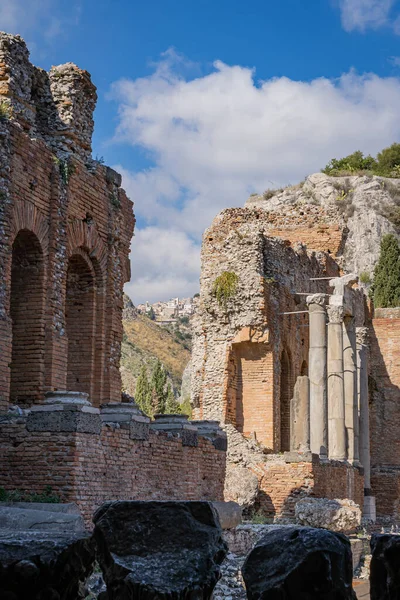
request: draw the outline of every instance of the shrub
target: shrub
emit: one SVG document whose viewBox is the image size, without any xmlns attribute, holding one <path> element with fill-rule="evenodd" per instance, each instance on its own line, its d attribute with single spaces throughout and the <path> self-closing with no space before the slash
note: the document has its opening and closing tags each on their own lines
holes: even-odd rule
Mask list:
<svg viewBox="0 0 400 600">
<path fill-rule="evenodd" d="M 343 158 L 339 159 L 333 158 L 321 171 L 328 175 L 334 176 L 357 175 L 364 175 L 368 174 L 394 178 L 400 178 L 400 143 L 393 143 L 392 145 L 384 149 L 378 154 L 376 159 L 370 155 L 366 156 L 359 150 Z"/>
<path fill-rule="evenodd" d="M 365 157 L 361 151 L 358 150 L 353 153 L 341 159 L 337 159 L 333 158 L 325 167 L 322 172 L 328 175 L 341 175 L 345 173 L 356 174 L 361 171 L 373 171 L 377 165 L 376 159 L 369 155 Z"/>
<path fill-rule="evenodd" d="M 375 268 L 374 274 L 373 295 L 375 307 L 396 307 L 400 306 L 400 247 L 397 238 L 391 234 L 383 236 L 381 243 L 379 260 Z"/>
<path fill-rule="evenodd" d="M 214 282 L 213 288 L 213 292 L 220 306 L 226 306 L 228 300 L 234 296 L 236 292 L 238 280 L 238 276 L 232 272 L 225 271 L 219 276 L 218 276 Z"/>
<path fill-rule="evenodd" d="M 398 172 L 400 167 L 400 143 L 395 143 L 390 146 L 382 150 L 377 156 L 378 161 L 377 162 L 378 170 L 382 175 L 391 176 L 393 172 Z"/>
<path fill-rule="evenodd" d="M 281 188 L 277 189 L 268 189 L 263 192 L 263 198 L 266 200 L 268 200 L 274 196 L 282 192 L 283 192 L 284 188 Z"/>
<path fill-rule="evenodd" d="M 359 279 L 361 283 L 366 284 L 370 284 L 371 282 L 371 278 L 370 274 L 366 271 L 364 271 L 360 273 Z"/>
</svg>

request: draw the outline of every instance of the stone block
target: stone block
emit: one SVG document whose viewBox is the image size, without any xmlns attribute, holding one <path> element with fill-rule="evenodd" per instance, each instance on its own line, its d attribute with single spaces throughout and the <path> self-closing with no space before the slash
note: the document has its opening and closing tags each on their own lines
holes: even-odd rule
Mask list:
<svg viewBox="0 0 400 600">
<path fill-rule="evenodd" d="M 86 595 L 83 585 L 93 568 L 95 559 L 95 551 L 91 536 L 86 533 L 63 533 L 52 531 L 31 531 L 19 532 L 7 530 L 0 530 L 0 594 L 2 598 L 11 600 L 44 599 L 83 600 Z"/>
<path fill-rule="evenodd" d="M 324 530 L 305 527 L 277 527 L 269 532 L 258 542 L 245 561 L 242 571 L 249 600 L 275 600 L 279 599 L 290 600 L 356 600 L 356 596 L 352 588 L 352 560 L 349 540 L 343 535 Z"/>
<path fill-rule="evenodd" d="M 372 555 L 370 567 L 370 600 L 397 600 L 400 596 L 400 536 L 388 534 L 373 534 L 371 540 L 371 545 Z"/>
<path fill-rule="evenodd" d="M 215 501 L 211 503 L 216 510 L 218 514 L 220 525 L 223 530 L 227 529 L 231 529 L 237 527 L 242 521 L 242 510 L 240 506 L 235 502 L 231 501 L 225 502 L 221 502 Z"/>
<path fill-rule="evenodd" d="M 109 595 L 113 600 L 128 600 L 140 597 L 143 600 L 153 600 L 157 598 L 173 598 L 177 600 L 191 598 L 210 599 L 220 573 L 220 565 L 226 555 L 226 545 L 222 538 L 222 533 L 215 510 L 210 502 L 159 502 L 121 501 L 104 504 L 94 515 L 94 535 L 98 549 L 98 559 L 103 572 Z"/>
<path fill-rule="evenodd" d="M 77 532 L 85 530 L 84 522 L 80 514 L 71 514 L 58 511 L 41 510 L 37 508 L 33 508 L 9 506 L 4 506 L 0 505 L 0 529 L 7 529 L 15 531 L 22 531 L 51 530 L 61 532 Z"/>
<path fill-rule="evenodd" d="M 308 497 L 300 500 L 296 503 L 295 512 L 296 522 L 301 525 L 327 529 L 337 532 L 353 532 L 361 523 L 361 511 L 359 505 L 348 499 L 337 499 L 333 500 L 324 498 L 312 498 Z"/>
<path fill-rule="evenodd" d="M 89 433 L 99 435 L 101 431 L 101 422 L 99 410 L 90 406 L 71 404 L 63 404 L 59 404 L 43 405 L 32 408 L 27 418 L 27 422 L 26 427 L 28 431 L 71 432 Z"/>
</svg>

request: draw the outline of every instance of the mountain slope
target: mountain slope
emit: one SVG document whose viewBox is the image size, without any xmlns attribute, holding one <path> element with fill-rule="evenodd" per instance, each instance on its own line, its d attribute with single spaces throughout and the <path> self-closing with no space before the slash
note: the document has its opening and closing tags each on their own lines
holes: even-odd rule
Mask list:
<svg viewBox="0 0 400 600">
<path fill-rule="evenodd" d="M 156 324 L 144 315 L 138 314 L 129 298 L 124 296 L 124 314 L 123 322 L 124 334 L 121 352 L 121 373 L 123 390 L 134 397 L 136 380 L 143 365 L 147 367 L 148 374 L 150 375 L 157 361 L 160 360 L 167 372 L 176 392 L 180 392 L 183 372 L 190 359 L 190 351 L 183 346 L 182 342 L 167 330 Z"/>
</svg>

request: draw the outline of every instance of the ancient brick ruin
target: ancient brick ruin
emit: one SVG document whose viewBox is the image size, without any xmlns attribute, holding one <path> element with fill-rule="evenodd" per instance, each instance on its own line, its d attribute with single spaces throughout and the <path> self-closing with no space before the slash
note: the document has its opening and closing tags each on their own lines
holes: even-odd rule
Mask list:
<svg viewBox="0 0 400 600">
<path fill-rule="evenodd" d="M 121 404 L 120 353 L 122 330 L 123 286 L 130 278 L 129 251 L 135 221 L 131 203 L 121 186 L 121 176 L 112 169 L 91 158 L 91 147 L 96 91 L 89 74 L 71 63 L 52 68 L 49 73 L 31 64 L 25 43 L 20 37 L 0 33 L 0 457 L 0 486 L 10 490 L 18 488 L 38 493 L 50 484 L 63 501 L 76 501 L 88 519 L 95 508 L 108 498 L 133 498 L 222 499 L 226 441 L 223 434 L 214 423 L 190 424 L 185 418 L 161 419 L 153 423 L 130 404 Z"/>
<path fill-rule="evenodd" d="M 197 318 L 193 357 L 192 399 L 198 418 L 220 420 L 228 434 L 227 499 L 238 499 L 243 492 L 237 482 L 243 479 L 243 487 L 249 488 L 249 472 L 258 482 L 258 491 L 252 508 L 272 518 L 292 518 L 297 500 L 306 495 L 330 498 L 348 498 L 361 505 L 367 518 L 375 519 L 375 503 L 378 517 L 399 518 L 399 452 L 400 435 L 398 425 L 400 351 L 399 346 L 400 325 L 398 309 L 379 309 L 375 313 L 355 274 L 342 276 L 345 266 L 348 274 L 358 250 L 350 241 L 356 226 L 357 210 L 352 224 L 336 201 L 338 185 L 322 174 L 310 177 L 303 186 L 296 186 L 269 201 L 261 197 L 250 198 L 245 208 L 225 210 L 217 216 L 203 237 L 200 310 Z M 216 288 L 218 277 L 225 274 L 236 275 L 237 284 L 230 296 L 219 302 Z M 370 192 L 384 185 L 355 178 Z M 378 217 L 371 227 L 371 238 L 383 230 Z"/>
</svg>

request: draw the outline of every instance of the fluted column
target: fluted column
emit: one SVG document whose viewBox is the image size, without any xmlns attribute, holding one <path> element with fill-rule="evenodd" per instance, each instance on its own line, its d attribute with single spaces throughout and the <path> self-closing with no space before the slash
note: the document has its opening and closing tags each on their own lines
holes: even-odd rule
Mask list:
<svg viewBox="0 0 400 600">
<path fill-rule="evenodd" d="M 337 460 L 346 460 L 345 406 L 344 401 L 343 342 L 343 307 L 338 305 L 328 306 L 328 315 L 329 319 L 328 328 L 328 409 L 328 436 L 329 458 Z"/>
<path fill-rule="evenodd" d="M 317 454 L 323 459 L 327 459 L 328 439 L 327 389 L 327 343 L 326 322 L 327 318 L 326 313 L 326 294 L 314 294 L 309 296 L 306 299 L 309 309 L 309 375 L 310 397 L 310 444 L 311 452 Z"/>
<path fill-rule="evenodd" d="M 343 324 L 343 351 L 344 373 L 345 420 L 345 425 L 347 437 L 347 459 L 353 464 L 359 464 L 359 430 L 358 407 L 357 380 L 356 336 L 354 320 L 353 316 L 345 316 Z"/>
</svg>

